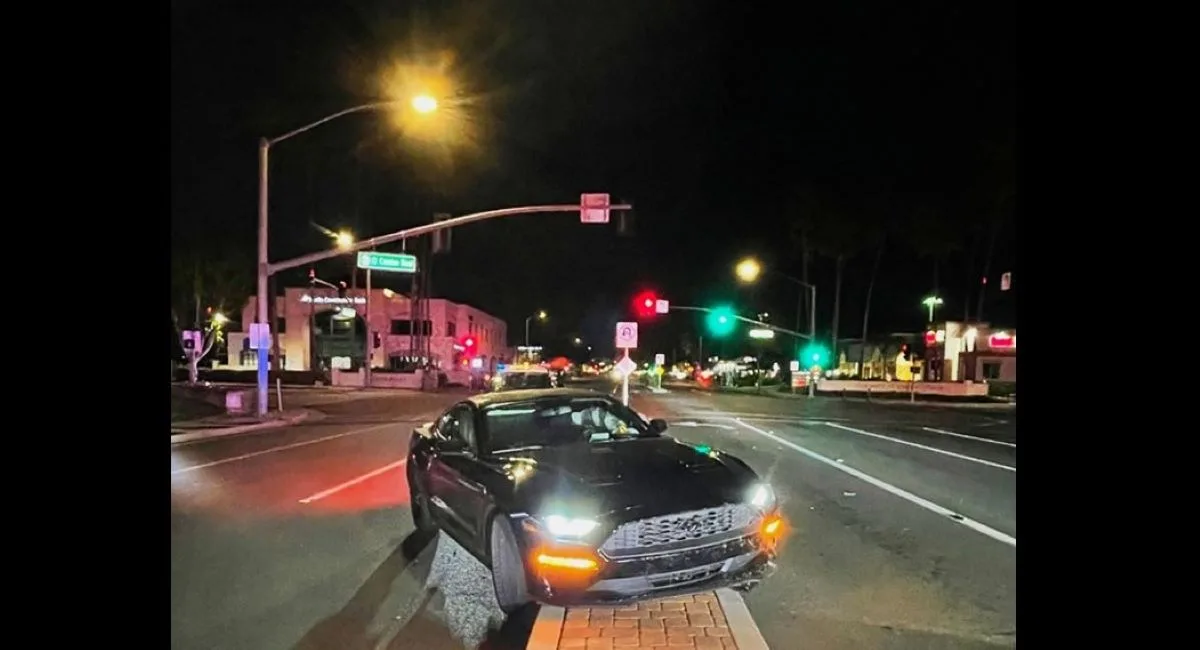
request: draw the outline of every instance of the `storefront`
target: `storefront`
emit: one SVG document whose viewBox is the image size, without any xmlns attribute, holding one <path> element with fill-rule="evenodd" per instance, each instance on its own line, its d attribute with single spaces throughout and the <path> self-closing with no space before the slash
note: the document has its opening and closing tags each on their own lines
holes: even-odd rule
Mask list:
<svg viewBox="0 0 1200 650">
<path fill-rule="evenodd" d="M 349 289 L 342 297 L 332 288 L 287 288 L 283 295 L 276 298 L 277 322 L 275 326 L 282 366 L 286 370 L 306 370 L 340 368 L 353 370 L 362 366 L 367 354 L 367 340 L 371 339 L 371 363 L 373 368 L 398 370 L 427 362 L 442 368 L 468 363 L 468 353 L 480 365 L 487 366 L 511 357 L 505 322 L 476 308 L 442 299 L 428 299 L 425 317 L 418 321 L 412 319 L 413 300 L 387 289 L 374 289 L 370 296 L 369 333 L 367 326 L 367 297 L 364 289 Z M 223 366 L 235 369 L 257 368 L 257 352 L 249 349 L 248 332 L 230 332 L 228 340 L 228 353 Z M 256 303 L 253 295 L 241 312 L 244 329 L 256 319 Z"/>
<path fill-rule="evenodd" d="M 986 323 L 945 322 L 935 329 L 928 330 L 925 334 L 926 379 L 932 381 L 983 381 L 1016 382 L 1016 330 L 996 328 Z"/>
</svg>

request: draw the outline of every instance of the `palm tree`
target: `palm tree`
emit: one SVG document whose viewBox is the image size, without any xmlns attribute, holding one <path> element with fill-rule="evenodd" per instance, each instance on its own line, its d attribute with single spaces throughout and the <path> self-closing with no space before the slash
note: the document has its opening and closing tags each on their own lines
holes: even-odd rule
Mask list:
<svg viewBox="0 0 1200 650">
<path fill-rule="evenodd" d="M 935 295 L 939 293 L 940 285 L 939 270 L 943 263 L 954 255 L 962 251 L 963 245 L 963 234 L 958 224 L 952 222 L 946 212 L 930 203 L 925 203 L 917 207 L 909 217 L 908 240 L 919 257 L 932 260 L 933 266 L 932 291 Z"/>
<path fill-rule="evenodd" d="M 859 372 L 861 379 L 864 367 L 868 337 L 870 312 L 874 287 L 884 253 L 886 241 L 886 231 L 880 230 L 877 238 L 874 259 L 866 293 L 863 315 L 861 341 L 858 363 Z"/>
<path fill-rule="evenodd" d="M 843 205 L 836 205 L 827 198 L 820 201 L 816 206 L 809 236 L 815 250 L 823 256 L 833 260 L 835 272 L 833 294 L 833 310 L 831 332 L 832 349 L 831 358 L 837 358 L 841 300 L 845 265 L 862 247 L 860 235 L 863 225 L 851 217 Z"/>
</svg>

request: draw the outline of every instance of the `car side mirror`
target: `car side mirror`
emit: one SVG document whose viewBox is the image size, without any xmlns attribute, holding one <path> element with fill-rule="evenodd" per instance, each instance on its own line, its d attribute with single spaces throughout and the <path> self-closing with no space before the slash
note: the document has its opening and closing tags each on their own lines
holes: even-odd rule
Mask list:
<svg viewBox="0 0 1200 650">
<path fill-rule="evenodd" d="M 650 429 L 654 434 L 661 434 L 667 430 L 668 426 L 665 419 L 656 418 L 649 421 Z"/>
</svg>

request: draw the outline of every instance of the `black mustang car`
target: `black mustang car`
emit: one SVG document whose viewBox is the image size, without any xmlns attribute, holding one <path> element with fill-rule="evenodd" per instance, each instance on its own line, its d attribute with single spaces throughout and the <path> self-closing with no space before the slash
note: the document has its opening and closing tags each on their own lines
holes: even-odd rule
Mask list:
<svg viewBox="0 0 1200 650">
<path fill-rule="evenodd" d="M 442 529 L 492 570 L 497 601 L 509 613 L 531 600 L 558 605 L 614 603 L 728 587 L 748 590 L 773 571 L 776 545 L 782 524 L 772 490 L 740 459 L 705 447 L 689 445 L 663 435 L 667 423 L 657 418 L 648 422 L 609 395 L 581 389 L 543 389 L 480 394 L 456 404 L 434 422 L 419 427 L 411 434 L 407 470 L 412 515 L 419 530 Z"/>
</svg>

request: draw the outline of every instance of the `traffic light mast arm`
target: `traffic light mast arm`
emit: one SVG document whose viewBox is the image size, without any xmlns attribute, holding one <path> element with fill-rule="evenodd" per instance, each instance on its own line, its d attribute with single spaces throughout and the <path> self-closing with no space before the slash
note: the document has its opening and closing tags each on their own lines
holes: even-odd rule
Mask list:
<svg viewBox="0 0 1200 650">
<path fill-rule="evenodd" d="M 374 248 L 381 245 L 483 220 L 524 214 L 570 212 L 577 212 L 582 208 L 577 203 L 557 205 L 527 206 L 493 210 L 468 214 L 407 229 L 359 241 L 347 247 L 317 252 L 278 262 L 267 264 L 267 274 L 275 274 L 282 271 L 355 252 Z M 617 204 L 608 206 L 609 211 L 631 210 L 633 206 L 629 204 Z"/>
<path fill-rule="evenodd" d="M 736 314 L 730 314 L 731 317 L 737 320 L 762 327 L 774 331 L 805 339 L 811 339 L 810 335 L 763 322 Z M 670 304 L 670 310 L 677 310 L 692 311 L 706 313 L 712 313 L 713 310 L 709 308 L 692 306 L 685 306 Z"/>
</svg>

